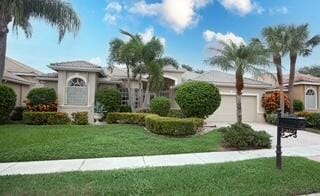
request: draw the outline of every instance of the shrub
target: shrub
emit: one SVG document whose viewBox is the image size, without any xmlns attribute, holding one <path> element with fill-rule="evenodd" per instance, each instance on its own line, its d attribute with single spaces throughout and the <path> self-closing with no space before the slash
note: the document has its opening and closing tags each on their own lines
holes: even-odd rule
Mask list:
<svg viewBox="0 0 320 196">
<path fill-rule="evenodd" d="M 14 91 L 10 88 L 6 86 L 2 85 L 0 85 L 0 121 L 8 119 L 10 114 L 14 108 L 16 103 L 16 95 Z"/>
<path fill-rule="evenodd" d="M 55 103 L 57 99 L 57 96 L 55 90 L 52 88 L 34 88 L 28 93 L 27 98 L 29 101 L 31 105 L 50 105 Z"/>
<path fill-rule="evenodd" d="M 278 121 L 278 114 L 274 113 L 270 113 L 269 115 L 268 113 L 264 115 L 266 115 L 265 121 L 266 119 L 266 122 L 270 124 L 277 125 Z"/>
<path fill-rule="evenodd" d="M 132 112 L 132 108 L 128 105 L 124 105 L 120 106 L 120 107 L 119 111 L 125 113 L 131 113 Z"/>
<path fill-rule="evenodd" d="M 139 109 L 138 108 L 137 113 L 151 113 L 151 110 L 148 108 L 141 108 L 143 109 Z"/>
<path fill-rule="evenodd" d="M 178 118 L 166 117 L 161 117 L 157 115 L 148 115 L 145 117 L 146 123 L 146 128 L 150 131 L 154 133 L 162 135 L 177 136 L 182 136 L 193 135 L 202 127 L 204 123 L 203 119 L 193 118 L 188 118 L 182 119 Z"/>
<path fill-rule="evenodd" d="M 221 97 L 218 88 L 214 85 L 206 82 L 192 81 L 193 82 L 188 82 L 179 87 L 176 92 L 176 100 L 181 109 L 183 113 L 186 117 L 194 117 L 205 118 L 210 115 L 213 114 L 220 105 L 221 101 Z"/>
<path fill-rule="evenodd" d="M 170 109 L 168 116 L 168 117 L 183 118 L 185 117 L 181 110 L 179 109 Z"/>
<path fill-rule="evenodd" d="M 107 122 L 110 124 L 118 123 L 121 124 L 130 124 L 145 125 L 145 116 L 151 114 L 139 113 L 127 113 L 111 112 L 113 113 L 108 113 L 107 118 Z"/>
<path fill-rule="evenodd" d="M 113 89 L 104 89 L 97 92 L 96 97 L 97 102 L 101 103 L 104 107 L 104 110 L 107 112 L 105 113 L 111 112 L 115 112 L 119 111 L 121 103 L 121 95 L 120 91 Z"/>
<path fill-rule="evenodd" d="M 170 100 L 168 98 L 164 97 L 156 97 L 151 100 L 151 106 L 150 104 L 151 111 L 152 113 L 157 114 L 161 116 L 167 116 L 170 110 Z"/>
<path fill-rule="evenodd" d="M 87 125 L 88 123 L 88 112 L 76 112 L 71 114 L 73 119 L 73 123 L 77 125 Z"/>
<path fill-rule="evenodd" d="M 313 117 L 312 118 L 312 126 L 315 128 L 319 129 L 320 127 L 320 113 L 314 113 Z"/>
<path fill-rule="evenodd" d="M 23 120 L 23 113 L 25 109 L 25 107 L 21 106 L 17 106 L 17 108 L 16 106 L 11 114 L 10 119 L 14 121 L 19 121 Z"/>
<path fill-rule="evenodd" d="M 69 124 L 70 122 L 70 120 L 67 114 L 68 113 L 58 112 L 25 112 L 23 113 L 23 117 L 24 121 L 28 124 L 35 125 L 52 125 L 65 124 Z"/>
<path fill-rule="evenodd" d="M 245 124 L 234 124 L 229 127 L 223 132 L 223 138 L 224 144 L 228 147 L 239 149 L 254 149 L 267 148 L 271 148 L 271 136 L 267 133 L 264 131 L 255 132 L 249 125 Z"/>
<path fill-rule="evenodd" d="M 280 105 L 280 94 L 279 92 L 275 92 L 264 96 L 262 99 L 262 105 L 266 112 L 269 113 L 276 113 L 278 109 L 279 111 Z M 290 101 L 287 95 L 284 95 L 285 108 L 285 112 L 289 112 L 290 108 Z"/>
<path fill-rule="evenodd" d="M 304 103 L 300 100 L 295 99 L 294 101 L 293 99 L 293 108 L 295 112 L 300 112 L 304 110 Z"/>
</svg>

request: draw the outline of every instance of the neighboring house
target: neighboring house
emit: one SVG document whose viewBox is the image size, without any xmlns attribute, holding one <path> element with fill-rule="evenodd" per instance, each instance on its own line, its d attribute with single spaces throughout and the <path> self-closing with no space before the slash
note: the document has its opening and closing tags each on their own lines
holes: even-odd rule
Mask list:
<svg viewBox="0 0 320 196">
<path fill-rule="evenodd" d="M 6 57 L 5 62 L 5 66 L 3 78 L 2 83 L 12 88 L 15 92 L 17 96 L 16 104 L 17 106 L 21 106 L 25 105 L 24 101 L 26 100 L 26 97 L 28 93 L 32 88 L 39 87 L 43 86 L 36 78 L 43 73 L 31 67 L 17 61 L 10 58 Z"/>
<path fill-rule="evenodd" d="M 303 102 L 305 106 L 305 110 L 311 112 L 319 112 L 320 110 L 320 78 L 318 77 L 313 76 L 299 73 L 296 73 L 295 75 L 293 91 L 293 96 L 289 99 L 293 100 L 297 99 L 302 101 Z M 286 94 L 288 90 L 289 76 L 289 75 L 285 75 L 284 78 L 284 91 Z M 273 86 L 275 88 L 270 90 L 267 92 L 272 92 L 280 90 L 278 88 L 277 81 L 274 81 L 270 80 L 270 82 Z"/>
<path fill-rule="evenodd" d="M 95 95 L 98 90 L 105 88 L 114 88 L 119 89 L 122 93 L 122 104 L 128 104 L 127 77 L 126 70 L 116 67 L 111 71 L 106 68 L 101 67 L 85 61 L 73 61 L 69 62 L 54 63 L 47 66 L 55 71 L 54 73 L 44 74 L 34 71 L 32 77 L 28 79 L 27 87 L 23 94 L 19 94 L 20 92 L 15 90 L 17 94 L 21 97 L 21 100 L 25 100 L 25 96 L 29 90 L 35 87 L 50 87 L 56 90 L 58 98 L 58 111 L 70 113 L 78 111 L 85 111 L 89 113 L 90 122 L 93 122 L 93 116 L 95 101 Z M 219 89 L 222 96 L 222 100 L 221 105 L 215 113 L 206 120 L 216 122 L 236 122 L 235 81 L 235 75 L 217 71 L 209 71 L 202 74 L 191 72 L 181 68 L 177 69 L 169 65 L 163 69 L 165 83 L 163 91 L 160 92 L 160 95 L 169 97 L 173 108 L 179 108 L 175 101 L 175 88 L 185 82 L 193 80 L 200 81 L 205 81 L 216 85 Z M 243 91 L 242 103 L 243 111 L 243 120 L 246 122 L 264 122 L 263 114 L 264 112 L 261 106 L 261 100 L 262 96 L 266 90 L 271 88 L 270 84 L 247 78 L 245 80 L 245 87 Z M 135 108 L 138 104 L 138 92 L 139 84 L 137 79 L 133 79 L 131 84 L 132 92 L 132 96 L 135 97 Z M 147 76 L 143 76 L 142 80 L 144 90 L 147 82 Z M 151 92 L 151 98 L 157 94 Z M 13 67 L 9 68 L 11 64 L 8 64 L 7 68 L 12 70 Z M 8 79 L 6 84 L 11 85 Z"/>
</svg>

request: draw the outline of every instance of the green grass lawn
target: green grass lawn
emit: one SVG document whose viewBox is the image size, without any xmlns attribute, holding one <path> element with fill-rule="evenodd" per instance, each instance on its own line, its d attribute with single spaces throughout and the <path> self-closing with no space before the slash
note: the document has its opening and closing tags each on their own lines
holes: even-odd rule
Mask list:
<svg viewBox="0 0 320 196">
<path fill-rule="evenodd" d="M 0 162 L 24 161 L 43 160 L 66 159 L 123 156 L 148 155 L 182 153 L 216 151 L 220 150 L 220 145 L 222 138 L 222 134 L 218 132 L 212 132 L 206 135 L 181 138 L 171 138 L 157 135 L 147 132 L 140 126 L 122 125 L 88 126 L 77 126 L 73 125 L 63 126 L 41 126 L 19 125 L 2 125 L 0 128 Z"/>
<path fill-rule="evenodd" d="M 153 168 L 133 170 L 124 170 L 108 171 L 63 173 L 59 174 L 24 176 L 12 176 L 0 177 L 0 195 L 297 195 L 311 193 L 320 192 L 320 163 L 315 162 L 301 158 L 285 158 L 284 163 L 284 170 L 280 172 L 275 169 L 275 164 L 274 159 L 261 159 L 230 163 L 205 165 L 199 166 L 192 166 L 157 168 Z"/>
</svg>

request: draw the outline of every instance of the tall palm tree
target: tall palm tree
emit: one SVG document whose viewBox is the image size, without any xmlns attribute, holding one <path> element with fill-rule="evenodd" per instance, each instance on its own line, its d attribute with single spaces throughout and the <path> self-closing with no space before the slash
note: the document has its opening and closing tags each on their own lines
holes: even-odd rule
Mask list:
<svg viewBox="0 0 320 196">
<path fill-rule="evenodd" d="M 297 26 L 295 25 L 291 25 L 287 27 L 288 40 L 287 43 L 287 49 L 289 53 L 290 59 L 290 68 L 289 83 L 288 90 L 289 98 L 293 97 L 292 96 L 293 85 L 294 81 L 296 68 L 296 64 L 298 56 L 307 56 L 311 55 L 312 51 L 315 46 L 319 45 L 320 41 L 320 35 L 317 35 L 311 38 L 310 37 L 309 27 L 307 23 L 302 25 Z M 290 112 L 293 113 L 293 102 L 291 99 L 291 103 Z"/>
<path fill-rule="evenodd" d="M 54 26 L 58 29 L 59 35 L 59 41 L 60 43 L 66 32 L 74 32 L 75 34 L 79 31 L 80 25 L 80 20 L 76 13 L 73 9 L 70 3 L 68 3 L 62 0 L 1 0 L 0 5 L 0 84 L 2 81 L 6 54 L 7 40 L 7 35 L 9 31 L 8 25 L 11 21 L 14 29 L 12 30 L 17 31 L 19 27 L 23 30 L 27 38 L 31 37 L 32 33 L 32 26 L 30 23 L 30 18 L 38 18 L 44 20 L 52 26 Z"/>
<path fill-rule="evenodd" d="M 262 30 L 262 34 L 265 40 L 266 40 L 267 46 L 272 55 L 273 63 L 275 65 L 277 74 L 277 79 L 279 87 L 280 93 L 280 103 L 281 115 L 285 114 L 284 113 L 284 103 L 283 82 L 282 61 L 282 56 L 284 56 L 286 52 L 286 44 L 287 40 L 286 27 L 283 25 L 278 25 L 280 26 L 270 27 L 265 28 Z"/>
<path fill-rule="evenodd" d="M 236 89 L 236 97 L 237 123 L 242 123 L 242 112 L 241 101 L 242 91 L 244 87 L 244 74 L 248 73 L 256 76 L 260 76 L 267 73 L 264 69 L 265 66 L 269 64 L 269 53 L 263 46 L 260 42 L 254 41 L 247 45 L 242 44 L 238 45 L 232 42 L 229 44 L 222 42 L 222 49 L 214 49 L 219 53 L 206 61 L 213 66 L 218 66 L 221 70 L 226 71 L 235 71 L 236 83 L 235 85 Z"/>
</svg>

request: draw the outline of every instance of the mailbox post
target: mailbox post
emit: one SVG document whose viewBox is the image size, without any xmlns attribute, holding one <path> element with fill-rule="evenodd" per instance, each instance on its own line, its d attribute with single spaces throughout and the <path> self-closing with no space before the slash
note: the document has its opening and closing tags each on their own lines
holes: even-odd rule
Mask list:
<svg viewBox="0 0 320 196">
<path fill-rule="evenodd" d="M 287 138 L 292 137 L 297 138 L 297 130 L 304 130 L 306 127 L 306 122 L 305 118 L 295 117 L 283 117 L 282 118 L 281 113 L 278 113 L 277 136 L 276 155 L 276 167 L 277 169 L 282 170 L 282 159 L 281 142 L 281 138 Z"/>
</svg>

